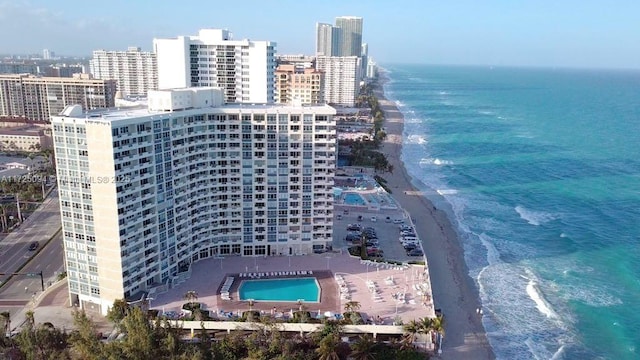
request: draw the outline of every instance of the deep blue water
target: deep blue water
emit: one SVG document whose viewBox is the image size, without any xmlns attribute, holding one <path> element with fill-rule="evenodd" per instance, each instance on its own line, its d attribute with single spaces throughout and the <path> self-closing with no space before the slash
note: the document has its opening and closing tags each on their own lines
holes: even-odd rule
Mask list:
<svg viewBox="0 0 640 360">
<path fill-rule="evenodd" d="M 461 234 L 470 275 L 477 281 L 485 311 L 484 324 L 497 357 L 503 359 L 640 359 L 640 72 L 626 71 L 389 65 L 385 67 L 391 81 L 384 87 L 388 97 L 396 102 L 405 117 L 403 160 L 415 182 L 438 207 L 446 208 Z"/>
</svg>

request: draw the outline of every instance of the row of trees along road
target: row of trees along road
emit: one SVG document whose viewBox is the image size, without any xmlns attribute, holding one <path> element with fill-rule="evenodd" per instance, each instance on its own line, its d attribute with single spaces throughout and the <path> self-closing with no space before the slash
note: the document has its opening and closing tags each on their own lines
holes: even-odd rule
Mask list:
<svg viewBox="0 0 640 360">
<path fill-rule="evenodd" d="M 427 354 L 417 351 L 414 346 L 417 334 L 434 331 L 434 320 L 441 325 L 441 320 L 423 319 L 405 325 L 406 335 L 400 339 L 388 339 L 384 342 L 375 340 L 369 335 L 361 335 L 349 343 L 342 341 L 342 325 L 335 321 L 325 321 L 320 331 L 310 334 L 284 333 L 277 330 L 277 324 L 269 317 L 261 317 L 256 322 L 263 330 L 212 334 L 202 329 L 194 339 L 188 339 L 188 333 L 178 327 L 174 327 L 165 319 L 159 318 L 151 319 L 138 307 L 127 307 L 122 317 L 116 316 L 114 324 L 123 335 L 114 341 L 102 341 L 95 324 L 83 311 L 74 312 L 74 330 L 68 332 L 60 330 L 48 323 L 37 325 L 32 312 L 27 312 L 27 321 L 20 333 L 12 337 L 0 336 L 0 359 L 28 360 L 32 359 L 135 360 L 150 360 L 171 359 L 175 360 L 218 359 L 233 360 L 237 359 L 312 360 L 377 360 L 394 359 L 407 360 L 428 358 Z M 1 313 L 0 319 L 4 335 L 10 326 L 9 314 Z M 359 303 L 351 301 L 348 305 L 349 311 L 358 311 Z"/>
</svg>

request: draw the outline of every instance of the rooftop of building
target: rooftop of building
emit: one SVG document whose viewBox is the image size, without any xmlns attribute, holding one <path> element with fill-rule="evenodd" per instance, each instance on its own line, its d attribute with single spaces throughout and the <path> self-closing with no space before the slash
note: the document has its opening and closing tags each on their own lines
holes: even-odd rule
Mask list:
<svg viewBox="0 0 640 360">
<path fill-rule="evenodd" d="M 26 136 L 43 136 L 44 132 L 42 128 L 37 126 L 22 126 L 18 127 L 14 127 L 0 128 L 0 135 L 5 135 Z"/>
</svg>

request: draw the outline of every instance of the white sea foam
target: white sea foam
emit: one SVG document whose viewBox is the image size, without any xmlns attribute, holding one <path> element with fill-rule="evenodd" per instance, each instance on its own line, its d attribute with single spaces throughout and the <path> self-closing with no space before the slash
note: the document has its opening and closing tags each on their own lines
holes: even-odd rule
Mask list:
<svg viewBox="0 0 640 360">
<path fill-rule="evenodd" d="M 563 233 L 561 233 L 560 236 L 562 238 L 566 238 L 569 236 L 567 234 Z"/>
<path fill-rule="evenodd" d="M 395 105 L 398 107 L 403 107 L 407 105 L 399 100 L 395 100 Z"/>
<path fill-rule="evenodd" d="M 437 158 L 421 158 L 419 162 L 420 165 L 439 165 L 437 166 L 446 165 L 453 165 L 453 161 L 444 160 Z"/>
<path fill-rule="evenodd" d="M 439 95 L 449 95 L 450 93 L 446 91 L 441 91 L 440 90 Z"/>
<path fill-rule="evenodd" d="M 515 207 L 515 211 L 519 214 L 521 218 L 529 223 L 529 224 L 537 226 L 548 222 L 555 219 L 555 215 L 544 212 L 539 212 L 528 209 L 519 205 Z"/>
<path fill-rule="evenodd" d="M 537 283 L 530 279 L 526 287 L 526 291 L 529 296 L 534 302 L 538 310 L 549 318 L 557 318 L 557 314 L 553 311 L 541 292 L 539 287 Z"/>
<path fill-rule="evenodd" d="M 454 189 L 437 189 L 436 192 L 440 195 L 444 196 L 445 195 L 453 195 L 458 193 L 458 191 Z"/>
<path fill-rule="evenodd" d="M 409 135 L 407 138 L 407 142 L 411 144 L 423 144 L 427 142 L 424 136 L 422 135 L 417 135 L 413 134 L 415 135 Z"/>
</svg>

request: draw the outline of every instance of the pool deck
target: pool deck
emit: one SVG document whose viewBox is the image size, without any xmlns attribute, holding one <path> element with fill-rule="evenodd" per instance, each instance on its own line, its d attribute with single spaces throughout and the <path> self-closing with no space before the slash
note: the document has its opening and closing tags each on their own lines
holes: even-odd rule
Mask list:
<svg viewBox="0 0 640 360">
<path fill-rule="evenodd" d="M 343 313 L 346 300 L 341 300 L 338 284 L 335 280 L 336 273 L 342 276 L 349 290 L 352 300 L 360 303 L 362 316 L 373 319 L 382 318 L 384 324 L 391 324 L 397 313 L 405 322 L 412 319 L 436 316 L 431 295 L 420 296 L 413 285 L 422 284 L 427 288 L 421 292 L 431 294 L 428 276 L 423 266 L 403 266 L 371 265 L 345 253 L 325 253 L 302 256 L 256 257 L 228 257 L 221 259 L 206 259 L 193 264 L 191 278 L 162 294 L 155 294 L 150 307 L 167 312 L 172 311 L 179 313 L 182 305 L 186 302 L 184 295 L 189 291 L 197 291 L 198 301 L 204 304 L 204 308 L 218 314 L 222 311 L 235 313 L 249 310 L 249 303 L 245 301 L 237 301 L 237 292 L 240 282 L 239 273 L 312 270 L 321 287 L 321 303 L 302 304 L 314 317 L 317 312 L 323 314 L 328 311 L 335 313 Z M 298 308 L 296 303 L 255 302 L 252 308 L 269 313 L 276 307 L 276 313 L 287 313 Z M 223 300 L 220 295 L 221 287 L 227 276 L 233 276 L 235 280 L 230 290 L 231 300 Z M 375 301 L 366 280 L 375 282 L 379 299 Z M 401 303 L 394 299 L 394 293 L 405 293 L 405 301 Z M 393 278 L 393 283 L 388 282 L 387 278 Z"/>
</svg>

